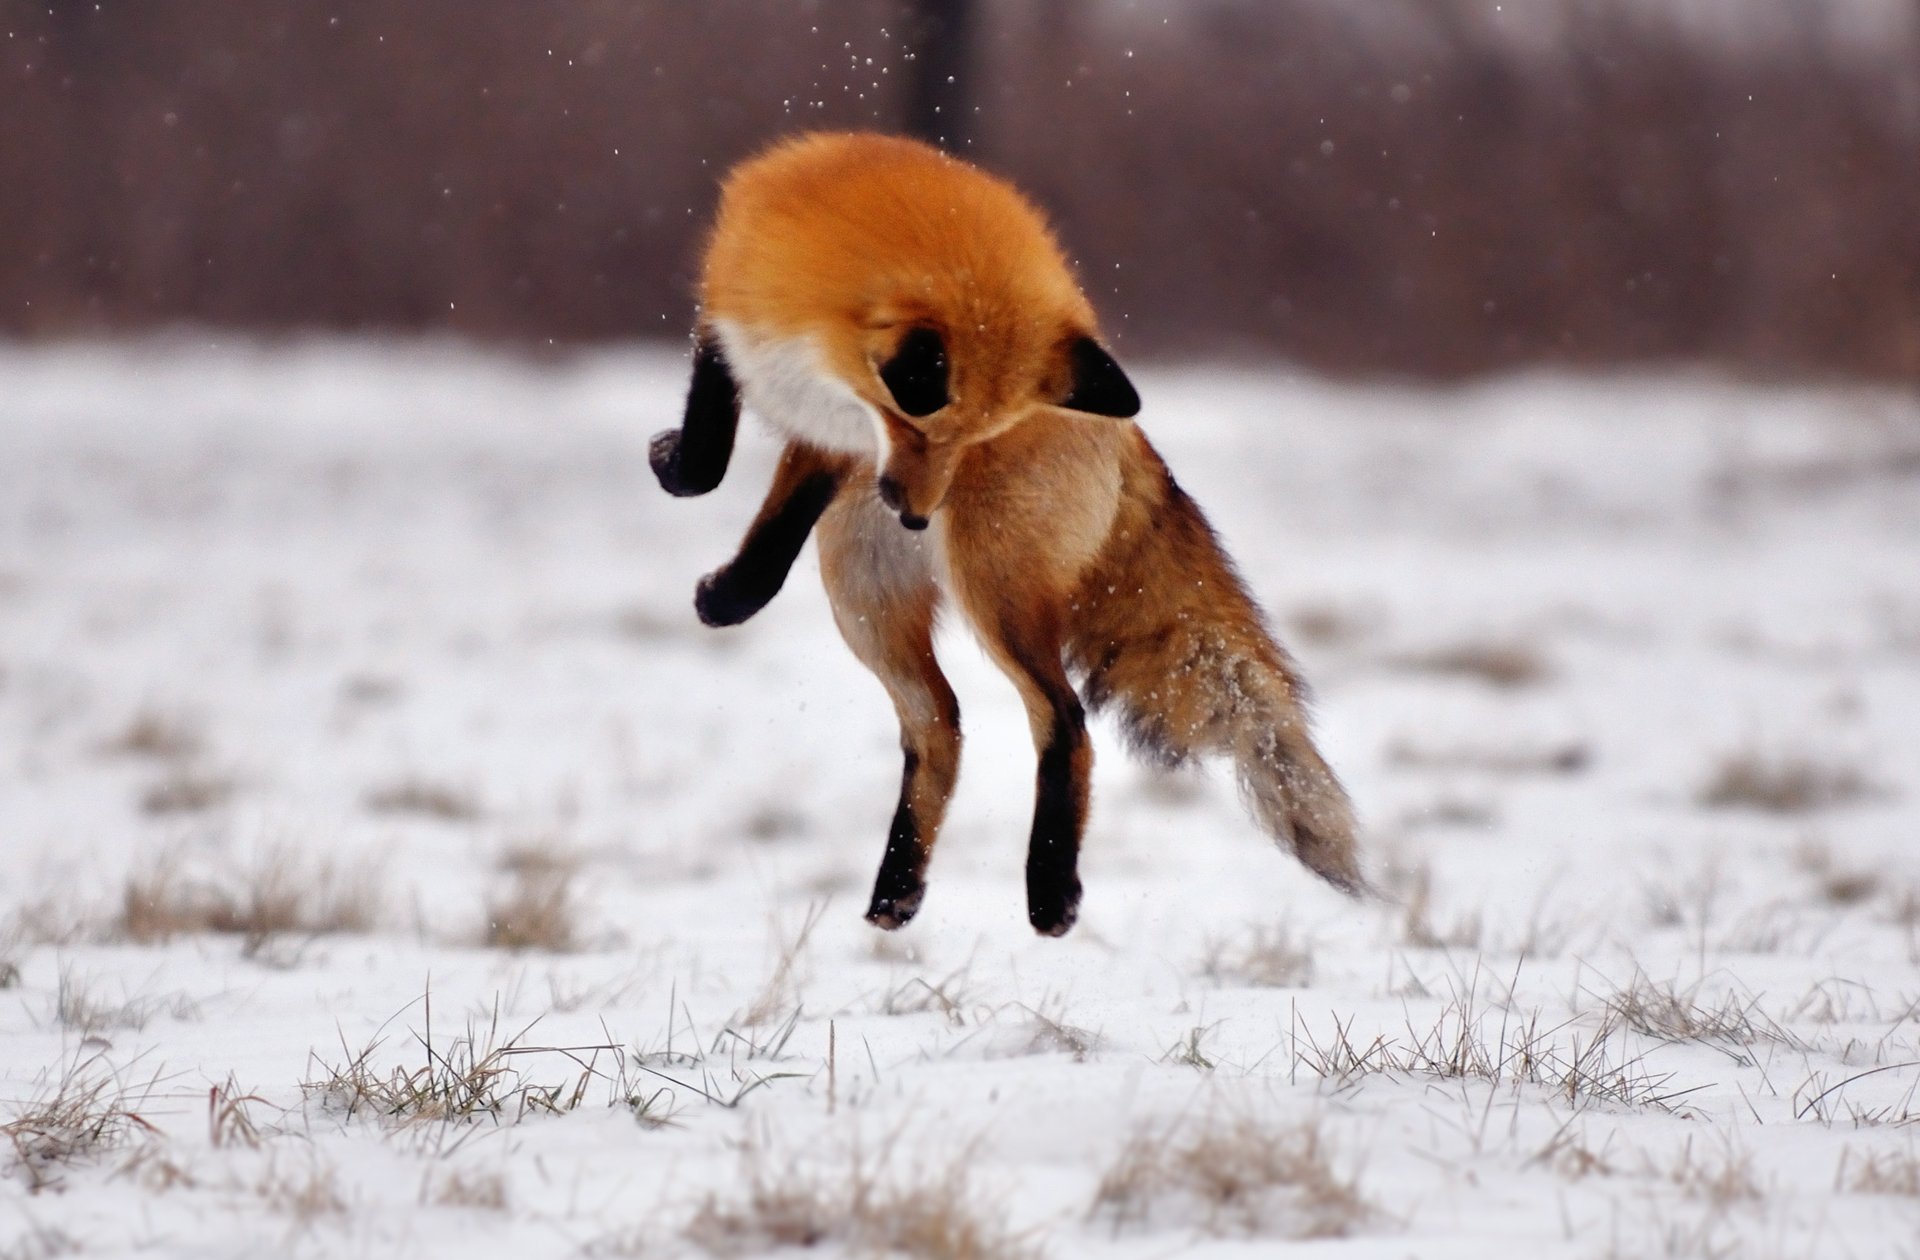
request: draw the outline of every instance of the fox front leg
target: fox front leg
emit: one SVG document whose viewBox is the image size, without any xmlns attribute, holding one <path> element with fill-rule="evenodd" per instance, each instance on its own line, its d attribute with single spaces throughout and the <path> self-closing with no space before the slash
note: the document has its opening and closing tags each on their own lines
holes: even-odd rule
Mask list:
<svg viewBox="0 0 1920 1260">
<path fill-rule="evenodd" d="M 725 473 L 732 452 L 740 410 L 739 390 L 714 335 L 704 332 L 699 335 L 681 428 L 658 433 L 650 442 L 649 461 L 663 489 L 678 497 L 702 495 L 717 487 Z"/>
<path fill-rule="evenodd" d="M 777 595 L 815 524 L 835 499 L 849 472 L 847 461 L 795 442 L 784 450 L 771 487 L 733 560 L 700 580 L 695 595 L 696 612 L 705 624 L 716 627 L 738 625 L 753 616 Z"/>
</svg>

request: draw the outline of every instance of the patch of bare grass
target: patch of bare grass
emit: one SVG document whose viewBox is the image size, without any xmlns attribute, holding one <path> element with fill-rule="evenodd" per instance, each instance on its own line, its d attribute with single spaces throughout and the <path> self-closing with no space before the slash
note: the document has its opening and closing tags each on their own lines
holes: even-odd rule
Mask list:
<svg viewBox="0 0 1920 1260">
<path fill-rule="evenodd" d="M 1200 964 L 1200 975 L 1217 984 L 1277 988 L 1305 988 L 1313 982 L 1314 952 L 1311 942 L 1284 926 L 1257 925 L 1240 937 L 1208 940 Z"/>
<path fill-rule="evenodd" d="M 1538 646 L 1520 639 L 1465 640 L 1422 652 L 1401 654 L 1388 659 L 1388 665 L 1405 671 L 1474 681 L 1502 690 L 1513 690 L 1542 684 L 1552 678 L 1555 671 L 1551 661 Z"/>
<path fill-rule="evenodd" d="M 1882 795 L 1881 790 L 1854 766 L 1798 754 L 1771 754 L 1753 750 L 1744 750 L 1724 756 L 1698 792 L 1699 803 L 1707 808 L 1726 809 L 1738 808 L 1785 815 L 1797 815 L 1861 802 Z"/>
<path fill-rule="evenodd" d="M 1370 634 L 1377 628 L 1379 617 L 1361 609 L 1330 601 L 1302 603 L 1291 608 L 1285 616 L 1285 624 L 1292 638 L 1317 648 L 1331 648 L 1352 645 Z"/>
<path fill-rule="evenodd" d="M 1162 1057 L 1161 1062 L 1194 1068 L 1199 1071 L 1212 1071 L 1217 1067 L 1217 1063 L 1208 1052 L 1205 1045 L 1206 1040 L 1217 1025 L 1193 1026 L 1181 1040 L 1174 1043 Z"/>
<path fill-rule="evenodd" d="M 155 1015 L 164 1014 L 172 1018 L 184 1020 L 198 1018 L 199 1008 L 188 995 L 178 993 L 159 997 L 135 997 L 101 998 L 90 983 L 79 976 L 69 967 L 64 967 L 59 977 L 53 1011 L 56 1022 L 84 1038 L 99 1037 L 114 1031 L 143 1029 Z"/>
<path fill-rule="evenodd" d="M 1576 1107 L 1596 1102 L 1679 1113 L 1688 1090 L 1674 1088 L 1673 1074 L 1652 1071 L 1644 1057 L 1622 1042 L 1624 1023 L 1607 1009 L 1596 1027 L 1571 1019 L 1548 1023 L 1540 1013 L 1488 1007 L 1477 992 L 1478 975 L 1463 989 L 1456 986 L 1430 1026 L 1422 1027 L 1408 1020 L 1402 1037 L 1383 1033 L 1361 1041 L 1353 1037 L 1353 1021 L 1334 1018 L 1330 1031 L 1315 1032 L 1296 1016 L 1289 1039 L 1295 1067 L 1343 1087 L 1376 1075 L 1397 1078 L 1478 1081 L 1513 1091 L 1538 1090 Z"/>
<path fill-rule="evenodd" d="M 138 757 L 162 761 L 184 761 L 196 757 L 204 750 L 205 740 L 199 724 L 182 713 L 143 707 L 132 715 L 124 728 L 102 743 L 101 751 L 110 755 Z"/>
<path fill-rule="evenodd" d="M 1406 874 L 1402 896 L 1401 937 L 1403 943 L 1413 948 L 1474 950 L 1480 948 L 1484 935 L 1484 918 L 1477 912 L 1459 914 L 1443 921 L 1436 918 L 1433 897 L 1433 877 L 1430 865 L 1422 864 Z"/>
<path fill-rule="evenodd" d="M 1481 773 L 1503 776 L 1545 775 L 1572 775 L 1591 767 L 1593 757 L 1592 747 L 1581 741 L 1547 745 L 1485 746 L 1462 745 L 1450 746 L 1424 745 L 1405 740 L 1396 740 L 1388 745 L 1385 755 L 1389 764 L 1408 769 Z"/>
<path fill-rule="evenodd" d="M 237 880 L 196 878 L 188 876 L 178 855 L 169 855 L 128 879 L 119 915 L 110 926 L 109 935 L 143 944 L 164 942 L 180 935 L 207 933 L 242 935 L 251 956 L 276 936 L 366 932 L 378 917 L 381 898 L 378 871 L 369 865 L 345 872 L 328 861 L 304 864 L 288 849 L 267 853 Z"/>
<path fill-rule="evenodd" d="M 302 1225 L 311 1225 L 321 1220 L 345 1218 L 350 1205 L 339 1185 L 337 1171 L 332 1165 L 321 1163 L 317 1156 L 310 1156 L 297 1167 L 290 1168 L 275 1160 L 253 1185 L 253 1190 L 270 1209 L 288 1217 Z"/>
<path fill-rule="evenodd" d="M 505 1177 L 499 1171 L 455 1170 L 430 1181 L 427 1197 L 430 1202 L 438 1206 L 495 1212 L 504 1212 L 509 1206 L 510 1198 Z"/>
<path fill-rule="evenodd" d="M 1715 1000 L 1702 1000 L 1702 983 L 1682 988 L 1670 982 L 1657 982 L 1640 972 L 1625 986 L 1604 997 L 1605 1008 L 1633 1031 L 1667 1042 L 1712 1042 L 1724 1046 L 1749 1046 L 1763 1042 L 1796 1046 L 1798 1041 L 1759 1011 L 1759 1000 L 1726 993 Z"/>
<path fill-rule="evenodd" d="M 139 798 L 140 809 L 149 815 L 158 816 L 204 812 L 229 803 L 239 786 L 231 776 L 191 763 L 181 763 L 173 766 L 160 778 L 146 786 Z"/>
<path fill-rule="evenodd" d="M 1297 1240 L 1348 1237 L 1380 1214 L 1358 1191 L 1357 1179 L 1337 1172 L 1330 1148 L 1318 1121 L 1277 1125 L 1240 1115 L 1216 1118 L 1173 1132 L 1146 1129 L 1133 1136 L 1100 1180 L 1088 1216 L 1110 1220 L 1115 1231 L 1150 1228 L 1155 1222 L 1196 1226 L 1209 1234 L 1282 1237 Z"/>
<path fill-rule="evenodd" d="M 70 1168 L 156 1136 L 159 1130 L 139 1113 L 148 1104 L 159 1078 L 135 1084 L 125 1080 L 98 1054 L 72 1060 L 55 1080 L 44 1084 L 33 1097 L 18 1106 L 0 1129 L 11 1150 L 11 1164 L 33 1192 L 59 1186 Z"/>
<path fill-rule="evenodd" d="M 930 1174 L 910 1171 L 888 1175 L 901 1164 L 886 1150 L 869 1159 L 857 1151 L 844 1162 L 805 1163 L 797 1160 L 775 1170 L 759 1148 L 748 1148 L 736 1191 L 708 1194 L 682 1230 L 686 1240 L 713 1257 L 739 1257 L 792 1248 L 834 1247 L 854 1255 L 896 1256 L 914 1260 L 1040 1260 L 1046 1253 L 1036 1240 L 1009 1229 L 999 1211 L 983 1201 L 972 1185 L 963 1159 Z"/>
<path fill-rule="evenodd" d="M 486 926 L 482 942 L 488 947 L 515 951 L 538 950 L 557 953 L 572 951 L 577 945 L 579 936 L 577 908 L 573 892 L 575 868 L 563 863 L 528 863 L 511 867 L 506 886 L 486 904 Z"/>
<path fill-rule="evenodd" d="M 1050 1013 L 1045 1008 L 1023 1007 L 1024 1022 L 1016 1038 L 1006 1044 L 1006 1053 L 1016 1056 L 1055 1054 L 1064 1054 L 1077 1063 L 1084 1062 L 1102 1045 L 1099 1034 L 1091 1030 L 1066 1022 L 1063 1010 Z"/>
<path fill-rule="evenodd" d="M 968 1023 L 968 1009 L 975 1004 L 969 989 L 968 968 L 963 967 L 935 981 L 919 975 L 911 976 L 890 987 L 882 996 L 878 1004 L 879 1014 L 898 1016 L 937 1012 L 952 1026 L 958 1027 Z M 887 936 L 878 939 L 892 942 L 895 937 Z"/>
<path fill-rule="evenodd" d="M 366 807 L 376 813 L 418 817 L 453 823 L 478 821 L 485 811 L 476 794 L 469 790 L 446 783 L 419 777 L 406 777 L 368 789 L 363 798 Z"/>
<path fill-rule="evenodd" d="M 1408 809 L 1402 815 L 1402 825 L 1410 829 L 1434 827 L 1485 830 L 1498 824 L 1500 816 L 1497 806 L 1490 800 L 1448 794 L 1437 797 L 1428 803 Z"/>
<path fill-rule="evenodd" d="M 1849 1148 L 1843 1151 L 1835 1177 L 1835 1189 L 1843 1193 L 1885 1195 L 1920 1199 L 1920 1153 L 1911 1146 L 1904 1150 L 1881 1150 L 1862 1153 Z"/>
<path fill-rule="evenodd" d="M 799 966 L 813 934 L 826 910 L 826 902 L 817 901 L 810 903 L 800 926 L 790 934 L 783 933 L 776 922 L 771 935 L 775 949 L 775 961 L 758 994 L 736 1018 L 736 1022 L 750 1029 L 781 1021 L 790 1012 L 797 1012 L 799 1005 Z"/>
<path fill-rule="evenodd" d="M 1882 1061 L 1834 1080 L 1825 1070 L 1815 1070 L 1791 1093 L 1795 1120 L 1811 1120 L 1830 1126 L 1844 1122 L 1856 1129 L 1903 1128 L 1920 1124 L 1920 1079 L 1913 1078 L 1913 1069 L 1920 1069 L 1920 1061 L 1910 1060 L 1892 1062 Z"/>
<path fill-rule="evenodd" d="M 559 1047 L 531 1045 L 525 1040 L 533 1025 L 502 1039 L 497 1007 L 484 1027 L 469 1022 L 462 1035 L 435 1041 L 430 993 L 424 998 L 425 1032 L 409 1032 L 423 1056 L 417 1065 L 378 1066 L 385 1028 L 356 1053 L 341 1045 L 344 1057 L 337 1065 L 309 1055 L 317 1073 L 301 1084 L 303 1095 L 348 1120 L 365 1114 L 395 1127 L 486 1119 L 518 1121 L 532 1114 L 560 1114 L 581 1107 L 595 1082 L 612 1083 L 616 1096 L 624 1080 L 601 1069 L 603 1059 L 620 1060 L 620 1047 L 610 1044 Z M 564 1063 L 558 1077 L 544 1082 L 532 1079 L 521 1065 L 527 1062 Z"/>
<path fill-rule="evenodd" d="M 1820 898 L 1838 908 L 1857 905 L 1872 899 L 1882 888 L 1882 879 L 1877 871 L 1844 865 L 1835 856 L 1830 846 L 1823 842 L 1810 839 L 1800 846 L 1795 855 L 1796 865 L 1816 882 Z"/>
<path fill-rule="evenodd" d="M 1704 1201 L 1720 1211 L 1740 1203 L 1759 1203 L 1765 1198 L 1765 1191 L 1754 1168 L 1752 1155 L 1727 1144 L 1717 1147 L 1697 1146 L 1690 1135 L 1677 1161 L 1664 1170 L 1664 1176 L 1689 1197 Z"/>
<path fill-rule="evenodd" d="M 0 1260 L 58 1260 L 62 1257 L 80 1255 L 89 1250 L 82 1242 L 64 1229 L 41 1222 L 35 1222 L 28 1225 L 9 1247 L 0 1248 Z"/>
</svg>

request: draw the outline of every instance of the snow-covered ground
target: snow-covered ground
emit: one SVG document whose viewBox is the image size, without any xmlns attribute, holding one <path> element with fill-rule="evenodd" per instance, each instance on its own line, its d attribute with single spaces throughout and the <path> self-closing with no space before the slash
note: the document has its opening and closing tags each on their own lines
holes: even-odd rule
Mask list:
<svg viewBox="0 0 1920 1260">
<path fill-rule="evenodd" d="M 1146 428 L 1224 536 L 1317 687 L 1319 732 L 1366 818 L 1369 856 L 1393 904 L 1353 904 L 1318 886 L 1244 818 L 1226 776 L 1169 776 L 1133 764 L 1102 725 L 1080 927 L 1059 942 L 1027 930 L 1021 876 L 1033 761 L 1015 695 L 960 631 L 942 642 L 967 717 L 968 757 L 919 921 L 892 937 L 860 921 L 899 780 L 895 728 L 884 695 L 837 641 L 809 555 L 776 603 L 740 630 L 703 630 L 689 606 L 694 580 L 727 557 L 769 476 L 772 441 L 752 428 L 726 485 L 707 500 L 669 500 L 646 470 L 645 439 L 678 419 L 682 360 L 662 351 L 530 363 L 474 348 L 356 344 L 214 347 L 187 342 L 0 352 L 0 1126 L 0 1255 L 728 1255 L 795 1247 L 929 1257 L 1259 1255 L 1302 1235 L 1301 1254 L 1356 1256 L 1910 1256 L 1920 1250 L 1920 406 L 1886 393 L 1745 388 L 1697 379 L 1524 379 L 1448 392 L 1362 388 L 1250 372 L 1141 372 Z"/>
</svg>

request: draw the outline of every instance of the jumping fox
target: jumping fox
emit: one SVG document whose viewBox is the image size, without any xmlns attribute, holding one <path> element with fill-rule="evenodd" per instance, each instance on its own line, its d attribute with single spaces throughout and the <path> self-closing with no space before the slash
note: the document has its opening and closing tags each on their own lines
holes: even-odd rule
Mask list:
<svg viewBox="0 0 1920 1260">
<path fill-rule="evenodd" d="M 958 703 L 933 654 L 935 615 L 950 598 L 1022 696 L 1039 760 L 1026 877 L 1029 921 L 1040 934 L 1061 935 L 1075 923 L 1081 891 L 1076 862 L 1088 805 L 1092 754 L 1082 709 L 1114 706 L 1135 749 L 1172 765 L 1204 752 L 1230 757 L 1252 814 L 1311 870 L 1350 894 L 1364 890 L 1350 801 L 1310 737 L 1299 678 L 1204 518 L 1132 419 L 1141 405 L 1132 383 L 1099 341 L 1095 317 L 1042 216 L 1010 185 L 918 142 L 870 134 L 815 134 L 787 141 L 737 167 L 726 180 L 704 261 L 693 372 L 682 425 L 653 439 L 651 467 L 671 494 L 705 494 L 723 479 L 743 401 L 788 437 L 769 493 L 734 559 L 699 582 L 695 608 L 708 625 L 740 624 L 773 599 L 810 532 L 816 533 L 824 582 L 842 638 L 887 689 L 898 715 L 904 758 L 902 789 L 866 918 L 889 930 L 908 923 L 922 904 L 929 856 L 956 780 L 962 741 Z"/>
</svg>

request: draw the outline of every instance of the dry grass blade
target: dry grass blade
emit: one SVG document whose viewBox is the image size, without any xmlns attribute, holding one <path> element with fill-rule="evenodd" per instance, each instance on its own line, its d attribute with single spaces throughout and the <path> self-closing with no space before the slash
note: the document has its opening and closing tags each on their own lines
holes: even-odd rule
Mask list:
<svg viewBox="0 0 1920 1260">
<path fill-rule="evenodd" d="M 941 978 L 937 983 L 920 976 L 913 976 L 888 990 L 879 1004 L 880 1013 L 893 1016 L 938 1012 L 954 1027 L 962 1026 L 967 1022 L 966 1009 L 972 1000 L 967 987 L 968 967 L 962 967 Z"/>
<path fill-rule="evenodd" d="M 783 1018 L 785 1013 L 798 1008 L 797 966 L 826 909 L 824 900 L 809 903 L 801 928 L 778 945 L 778 955 L 768 978 L 757 997 L 734 1021 L 746 1027 L 757 1027 Z"/>
<path fill-rule="evenodd" d="M 1130 1140 L 1100 1182 L 1088 1215 L 1109 1218 L 1115 1230 L 1149 1227 L 1156 1218 L 1171 1217 L 1180 1224 L 1195 1223 L 1207 1233 L 1308 1239 L 1346 1237 L 1375 1217 L 1378 1210 L 1360 1195 L 1356 1182 L 1337 1173 L 1324 1135 L 1317 1121 L 1288 1125 L 1263 1124 L 1244 1115 L 1204 1122 L 1185 1132 L 1141 1131 Z"/>
</svg>

